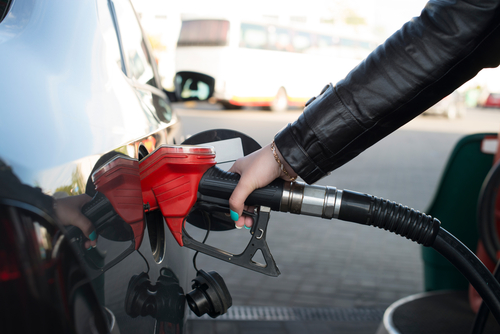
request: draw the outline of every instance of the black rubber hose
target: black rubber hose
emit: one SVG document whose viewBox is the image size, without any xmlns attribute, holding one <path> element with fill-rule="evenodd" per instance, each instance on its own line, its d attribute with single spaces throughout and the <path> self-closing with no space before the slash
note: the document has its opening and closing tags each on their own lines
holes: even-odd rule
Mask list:
<svg viewBox="0 0 500 334">
<path fill-rule="evenodd" d="M 500 283 L 496 280 L 488 269 L 484 265 L 474 254 L 474 253 L 448 232 L 441 227 L 432 246 L 432 247 L 442 255 L 458 269 L 477 291 L 490 310 L 497 321 L 500 325 Z"/>
<path fill-rule="evenodd" d="M 496 226 L 495 208 L 498 190 L 500 186 L 500 161 L 494 165 L 486 177 L 481 189 L 478 202 L 477 218 L 480 240 L 482 241 L 487 254 L 493 262 L 497 262 L 497 253 L 500 249 L 500 239 L 499 241 Z"/>
<path fill-rule="evenodd" d="M 489 309 L 483 301 L 480 306 L 479 310 L 475 318 L 472 329 L 471 334 L 479 334 L 483 333 L 485 325 L 487 321 L 489 314 L 490 314 Z"/>
<path fill-rule="evenodd" d="M 338 218 L 342 220 L 375 226 L 395 233 L 425 246 L 431 246 L 452 263 L 469 281 L 486 303 L 500 325 L 500 284 L 477 257 L 455 237 L 440 227 L 439 220 L 402 205 L 369 195 L 347 190 L 343 190 Z M 206 173 L 202 179 L 198 191 L 203 194 L 220 197 L 228 199 L 239 179 L 239 175 L 224 172 L 214 168 Z M 281 196 L 283 186 L 281 182 L 262 189 L 262 193 L 257 194 L 254 199 L 258 203 L 272 203 L 273 210 L 279 209 L 278 200 Z"/>
<path fill-rule="evenodd" d="M 477 219 L 479 235 L 480 239 L 483 243 L 487 254 L 491 261 L 497 262 L 497 254 L 500 249 L 500 244 L 497 233 L 496 224 L 496 217 L 495 213 L 498 191 L 500 184 L 500 163 L 496 163 L 492 168 L 484 180 L 480 193 L 478 202 Z M 483 333 L 489 314 L 489 309 L 484 302 L 482 302 L 474 322 L 471 333 L 476 334 Z M 493 275 L 500 282 L 500 262 L 498 262 Z"/>
<path fill-rule="evenodd" d="M 471 333 L 474 334 L 479 334 L 483 333 L 489 314 L 489 309 L 484 302 L 482 302 L 475 319 L 472 329 Z M 500 281 L 500 262 L 498 262 L 494 271 L 493 275 L 497 281 Z"/>
<path fill-rule="evenodd" d="M 447 231 L 440 227 L 440 223 L 437 219 L 396 203 L 365 194 L 344 190 L 342 197 L 342 202 L 339 214 L 339 219 L 377 227 L 390 231 L 426 246 L 431 246 L 455 266 L 474 287 L 500 324 L 500 284 L 473 252 Z"/>
<path fill-rule="evenodd" d="M 415 210 L 397 203 L 385 200 L 377 197 L 348 190 L 344 190 L 342 196 L 342 202 L 339 214 L 339 219 L 377 227 L 400 235 L 425 246 L 431 246 L 438 233 L 440 226 L 439 220 Z"/>
</svg>

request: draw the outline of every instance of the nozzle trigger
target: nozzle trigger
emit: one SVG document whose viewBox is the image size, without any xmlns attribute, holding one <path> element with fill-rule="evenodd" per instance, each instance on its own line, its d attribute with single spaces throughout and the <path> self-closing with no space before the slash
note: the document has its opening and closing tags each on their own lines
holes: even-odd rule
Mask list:
<svg viewBox="0 0 500 334">
<path fill-rule="evenodd" d="M 271 211 L 269 207 L 259 206 L 251 231 L 251 238 L 244 251 L 240 254 L 234 254 L 194 240 L 183 227 L 182 237 L 184 246 L 227 262 L 270 276 L 276 277 L 280 275 L 280 272 L 269 249 L 266 240 L 266 233 Z M 265 264 L 261 264 L 252 260 L 258 250 L 260 250 L 265 261 Z"/>
</svg>

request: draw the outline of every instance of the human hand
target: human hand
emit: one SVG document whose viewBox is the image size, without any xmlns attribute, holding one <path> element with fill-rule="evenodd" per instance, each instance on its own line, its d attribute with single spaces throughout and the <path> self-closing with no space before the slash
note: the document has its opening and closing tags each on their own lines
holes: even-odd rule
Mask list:
<svg viewBox="0 0 500 334">
<path fill-rule="evenodd" d="M 55 201 L 55 207 L 56 215 L 64 226 L 71 225 L 79 228 L 89 240 L 86 240 L 84 244 L 85 249 L 89 249 L 96 246 L 97 240 L 97 235 L 94 227 L 90 220 L 85 217 L 81 211 L 83 205 L 90 201 L 92 198 L 85 194 L 72 196 L 57 199 Z"/>
<path fill-rule="evenodd" d="M 253 223 L 252 217 L 242 215 L 244 209 L 248 211 L 252 211 L 253 207 L 249 207 L 243 204 L 247 198 L 254 190 L 265 186 L 280 177 L 288 181 L 291 178 L 285 174 L 281 169 L 274 156 L 270 144 L 244 157 L 237 160 L 228 171 L 242 175 L 229 200 L 229 204 L 231 212 L 231 217 L 235 222 L 236 229 L 244 226 L 249 229 Z M 284 160 L 276 147 L 276 152 L 280 160 L 291 177 L 295 177 L 297 175 Z"/>
</svg>

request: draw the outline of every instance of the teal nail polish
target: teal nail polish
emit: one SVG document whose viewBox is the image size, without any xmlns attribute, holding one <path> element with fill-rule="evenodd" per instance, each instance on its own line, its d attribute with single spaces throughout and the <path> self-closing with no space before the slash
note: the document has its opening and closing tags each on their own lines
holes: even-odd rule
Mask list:
<svg viewBox="0 0 500 334">
<path fill-rule="evenodd" d="M 233 221 L 237 221 L 239 218 L 239 217 L 238 213 L 234 212 L 235 211 L 230 210 L 230 216 Z"/>
<path fill-rule="evenodd" d="M 92 241 L 93 241 L 95 240 L 97 236 L 96 231 L 94 231 L 89 235 L 89 239 Z"/>
<path fill-rule="evenodd" d="M 91 245 L 88 249 L 87 247 L 87 251 L 91 250 L 93 247 Z"/>
<path fill-rule="evenodd" d="M 252 229 L 250 228 L 252 227 L 246 227 L 248 226 L 244 225 L 244 228 L 248 230 Z"/>
</svg>

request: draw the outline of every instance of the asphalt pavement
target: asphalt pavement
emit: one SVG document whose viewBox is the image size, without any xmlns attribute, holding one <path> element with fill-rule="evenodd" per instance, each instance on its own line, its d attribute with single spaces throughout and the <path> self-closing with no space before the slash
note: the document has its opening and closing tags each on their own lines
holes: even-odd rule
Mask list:
<svg viewBox="0 0 500 334">
<path fill-rule="evenodd" d="M 282 213 L 272 213 L 267 238 L 270 249 L 281 272 L 279 277 L 269 277 L 202 255 L 198 255 L 198 267 L 207 270 L 215 270 L 223 276 L 231 293 L 235 311 L 217 319 L 190 317 L 188 333 L 375 333 L 385 308 L 400 298 L 423 291 L 423 266 L 420 246 L 396 235 L 374 228 L 335 220 L 331 221 Z M 443 168 L 454 144 L 466 133 L 497 132 L 500 127 L 500 112 L 489 110 L 470 110 L 464 119 L 450 120 L 439 117 L 421 116 L 375 145 L 318 183 L 367 193 L 395 201 L 425 212 L 432 199 Z M 263 145 L 271 140 L 275 132 L 298 116 L 299 110 L 280 115 L 252 110 L 225 112 L 208 108 L 202 110 L 178 109 L 187 133 L 191 134 L 212 128 L 229 128 L 245 132 Z M 235 253 L 242 252 L 250 236 L 245 229 L 225 232 L 210 232 L 207 243 Z M 200 231 L 192 231 L 200 239 L 204 234 Z M 276 312 L 276 316 L 265 316 L 270 312 Z"/>
</svg>

